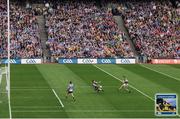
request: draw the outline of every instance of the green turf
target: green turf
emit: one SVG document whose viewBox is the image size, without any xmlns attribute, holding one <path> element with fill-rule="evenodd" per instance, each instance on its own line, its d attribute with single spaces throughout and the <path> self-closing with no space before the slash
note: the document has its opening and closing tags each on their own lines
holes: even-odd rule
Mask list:
<svg viewBox="0 0 180 119">
<path fill-rule="evenodd" d="M 180 96 L 180 79 L 180 74 L 179 76 L 180 69 L 179 65 L 120 65 L 95 65 L 97 66 L 110 74 L 114 76 L 113 77 L 102 71 L 93 65 L 81 65 L 71 64 L 67 65 L 53 64 L 45 64 L 41 65 L 11 65 L 11 98 L 12 116 L 15 118 L 21 117 L 22 118 L 34 118 L 38 117 L 45 118 L 70 117 L 75 118 L 83 118 L 87 117 L 94 118 L 106 118 L 104 117 L 113 118 L 135 117 L 138 118 L 142 117 L 145 118 L 154 117 L 154 101 L 148 98 L 154 98 L 155 93 L 176 93 Z M 130 84 L 137 89 L 129 88 L 133 92 L 129 94 L 125 91 L 118 91 L 118 87 L 122 84 L 120 81 L 114 78 L 115 77 L 121 79 L 123 75 L 127 76 Z M 71 98 L 65 99 L 67 83 L 71 80 L 75 85 L 75 94 L 76 100 L 74 103 Z M 92 79 L 100 81 L 104 87 L 105 92 L 99 93 L 94 92 L 91 86 Z M 63 109 L 52 91 L 53 88 L 63 103 L 65 107 Z M 0 107 L 0 112 L 4 113 L 0 117 L 7 117 L 8 113 L 9 112 L 5 111 Z M 163 73 L 168 74 L 169 76 L 161 74 Z M 156 71 L 149 70 L 148 68 L 150 68 Z M 146 96 L 141 93 L 142 92 L 148 96 Z M 136 89 L 140 91 L 139 93 Z"/>
</svg>

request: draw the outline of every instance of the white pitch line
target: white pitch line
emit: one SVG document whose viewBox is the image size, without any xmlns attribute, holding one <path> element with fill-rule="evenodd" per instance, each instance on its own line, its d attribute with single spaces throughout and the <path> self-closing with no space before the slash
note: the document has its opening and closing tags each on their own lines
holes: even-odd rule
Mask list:
<svg viewBox="0 0 180 119">
<path fill-rule="evenodd" d="M 43 89 L 39 88 L 35 89 L 34 87 L 34 89 L 28 88 L 14 88 L 10 90 L 17 91 L 27 91 L 25 90 L 30 91 L 36 91 L 37 90 L 44 91 L 53 90 L 49 88 L 45 89 L 41 88 Z M 93 86 L 77 86 L 80 88 L 91 88 Z M 103 87 L 109 88 L 118 87 L 116 86 L 105 86 Z M 60 89 L 60 88 L 53 87 L 53 88 Z"/>
<path fill-rule="evenodd" d="M 38 90 L 43 91 L 47 91 L 52 89 L 25 89 L 21 88 L 23 89 L 20 88 L 18 89 L 12 89 L 10 90 L 17 91 L 38 91 L 36 90 L 40 91 Z"/>
<path fill-rule="evenodd" d="M 66 112 L 74 112 L 78 113 L 87 112 L 91 113 L 94 112 L 108 112 L 112 113 L 115 112 L 152 112 L 155 110 L 112 110 L 114 109 L 110 110 L 105 110 L 101 109 L 103 110 L 99 109 L 101 110 L 66 110 Z M 63 110 L 13 110 L 13 112 L 48 112 L 46 113 L 51 112 L 63 112 Z"/>
<path fill-rule="evenodd" d="M 53 92 L 56 97 L 63 108 L 64 108 L 64 105 L 61 100 L 58 96 L 54 89 L 52 89 Z"/>
<path fill-rule="evenodd" d="M 38 89 L 36 90 L 41 89 L 51 89 L 48 87 L 37 87 L 39 88 L 35 87 L 11 87 L 11 89 Z M 54 87 L 52 88 L 57 88 L 55 87 Z"/>
<path fill-rule="evenodd" d="M 58 106 L 14 106 L 11 108 L 16 109 L 45 109 L 49 108 L 47 109 L 51 108 L 55 108 L 55 109 L 60 107 Z"/>
<path fill-rule="evenodd" d="M 95 67 L 107 74 L 116 79 L 122 82 L 124 82 L 119 78 L 104 70 L 96 65 L 92 65 Z M 138 89 L 131 85 L 128 85 L 137 91 L 151 100 L 154 101 L 154 99 L 148 95 Z"/>
<path fill-rule="evenodd" d="M 177 78 L 172 76 L 159 71 L 153 69 L 143 65 L 139 65 L 145 68 L 158 73 L 166 76 L 174 79 L 180 81 L 180 79 Z"/>
</svg>

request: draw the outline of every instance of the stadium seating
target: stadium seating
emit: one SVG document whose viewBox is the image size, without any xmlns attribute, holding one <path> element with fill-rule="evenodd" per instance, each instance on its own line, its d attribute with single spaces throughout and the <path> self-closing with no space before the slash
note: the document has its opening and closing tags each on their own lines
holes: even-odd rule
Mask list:
<svg viewBox="0 0 180 119">
<path fill-rule="evenodd" d="M 26 9 L 15 4 L 11 4 L 10 6 L 10 10 L 12 11 L 10 18 L 11 16 L 11 57 L 16 58 L 37 58 L 42 56 L 41 42 L 39 37 L 39 33 L 37 19 L 35 15 L 34 14 L 33 10 L 27 9 Z"/>
<path fill-rule="evenodd" d="M 178 15 L 180 15 L 180 13 L 178 9 L 173 8 L 170 2 L 165 1 L 163 2 L 143 2 L 127 3 L 122 7 L 125 19 L 125 23 L 129 31 L 131 37 L 134 41 L 137 50 L 139 50 L 141 54 L 153 58 L 180 58 L 180 33 L 178 27 L 179 29 L 179 20 Z"/>
<path fill-rule="evenodd" d="M 5 0 L 1 0 L 0 3 L 0 58 L 2 58 L 6 57 L 7 51 L 7 29 L 6 31 L 7 27 L 7 11 L 6 13 L 7 9 L 7 4 Z"/>
<path fill-rule="evenodd" d="M 16 4 L 11 4 L 10 7 L 11 14 L 10 18 L 11 30 L 11 47 L 10 45 L 11 51 L 11 58 L 37 58 L 42 56 L 41 44 L 40 43 L 39 33 L 37 21 L 36 17 L 33 12 L 32 10 L 28 10 Z M 1 2 L 0 7 L 0 31 L 1 29 L 0 36 L 0 58 L 7 58 L 7 8 L 6 10 L 7 7 L 5 3 L 3 2 Z"/>
<path fill-rule="evenodd" d="M 44 15 L 45 15 L 48 38 L 46 45 L 48 48 L 52 57 L 59 58 L 57 57 L 66 58 L 83 58 L 85 57 L 98 58 L 134 57 L 132 49 L 122 31 L 119 28 L 111 12 L 107 8 L 103 7 L 102 8 L 98 7 L 92 2 L 59 2 L 51 3 L 53 9 L 49 9 Z M 151 58 L 180 58 L 180 42 L 179 21 L 178 17 L 180 13 L 179 9 L 173 8 L 170 2 L 165 1 L 163 2 L 147 2 L 123 2 L 118 9 L 124 17 L 125 25 L 129 32 L 130 37 L 133 41 L 136 49 L 141 54 Z M 40 33 L 35 12 L 31 9 L 26 9 L 16 3 L 10 4 L 11 16 L 11 58 L 41 58 L 43 54 L 40 37 Z M 1 0 L 0 5 L 0 58 L 7 58 L 7 8 L 5 0 Z"/>
<path fill-rule="evenodd" d="M 51 55 L 55 57 L 63 57 L 67 58 L 82 57 L 101 58 L 108 57 L 133 57 L 134 55 L 129 44 L 123 37 L 123 32 L 118 28 L 117 24 L 113 18 L 113 15 L 104 8 L 99 8 L 92 3 L 87 4 L 83 3 L 73 2 L 75 3 L 59 3 L 53 12 L 49 13 L 46 17 L 46 25 L 48 28 L 48 40 L 46 43 L 50 50 Z"/>
</svg>

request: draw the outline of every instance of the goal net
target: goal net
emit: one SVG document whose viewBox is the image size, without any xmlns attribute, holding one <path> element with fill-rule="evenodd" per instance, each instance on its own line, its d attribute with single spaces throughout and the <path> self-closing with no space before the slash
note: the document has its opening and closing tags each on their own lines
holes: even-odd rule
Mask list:
<svg viewBox="0 0 180 119">
<path fill-rule="evenodd" d="M 3 93 L 7 93 L 7 95 L 10 88 L 8 81 L 8 71 L 7 64 L 3 64 L 5 65 L 0 64 L 0 93 L 2 94 Z"/>
</svg>

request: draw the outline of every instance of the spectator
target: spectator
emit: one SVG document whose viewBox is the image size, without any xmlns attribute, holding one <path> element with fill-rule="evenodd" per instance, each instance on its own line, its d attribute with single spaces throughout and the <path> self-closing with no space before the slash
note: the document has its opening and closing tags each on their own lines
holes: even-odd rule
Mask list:
<svg viewBox="0 0 180 119">
<path fill-rule="evenodd" d="M 169 1 L 166 1 L 162 2 L 144 2 L 126 3 L 122 11 L 125 17 L 125 22 L 130 34 L 130 37 L 133 39 L 137 49 L 142 53 L 148 57 L 155 58 L 180 58 L 180 32 L 179 28 L 180 22 L 178 17 L 180 13 L 177 9 L 173 8 Z"/>
<path fill-rule="evenodd" d="M 7 5 L 6 0 L 1 0 L 0 3 L 0 32 L 1 30 L 0 35 L 0 58 L 5 58 L 7 55 Z"/>
<path fill-rule="evenodd" d="M 133 57 L 134 55 L 131 49 L 129 44 L 126 40 L 122 38 L 124 33 L 119 29 L 117 24 L 113 18 L 113 15 L 104 8 L 100 8 L 96 7 L 94 3 L 88 3 L 88 4 L 81 2 L 82 3 L 76 2 L 68 2 L 56 4 L 57 8 L 56 6 L 50 14 L 46 15 L 46 25 L 48 29 L 48 40 L 46 43 L 49 49 L 51 54 L 53 57 L 74 58 L 81 57 L 100 58 L 111 57 L 109 58 L 118 57 Z"/>
<path fill-rule="evenodd" d="M 37 19 L 33 10 L 31 9 L 27 9 L 16 4 L 11 4 L 10 6 L 11 14 L 10 19 L 11 23 L 11 57 L 14 58 L 40 58 L 42 55 L 41 42 L 40 42 L 38 26 Z"/>
</svg>

